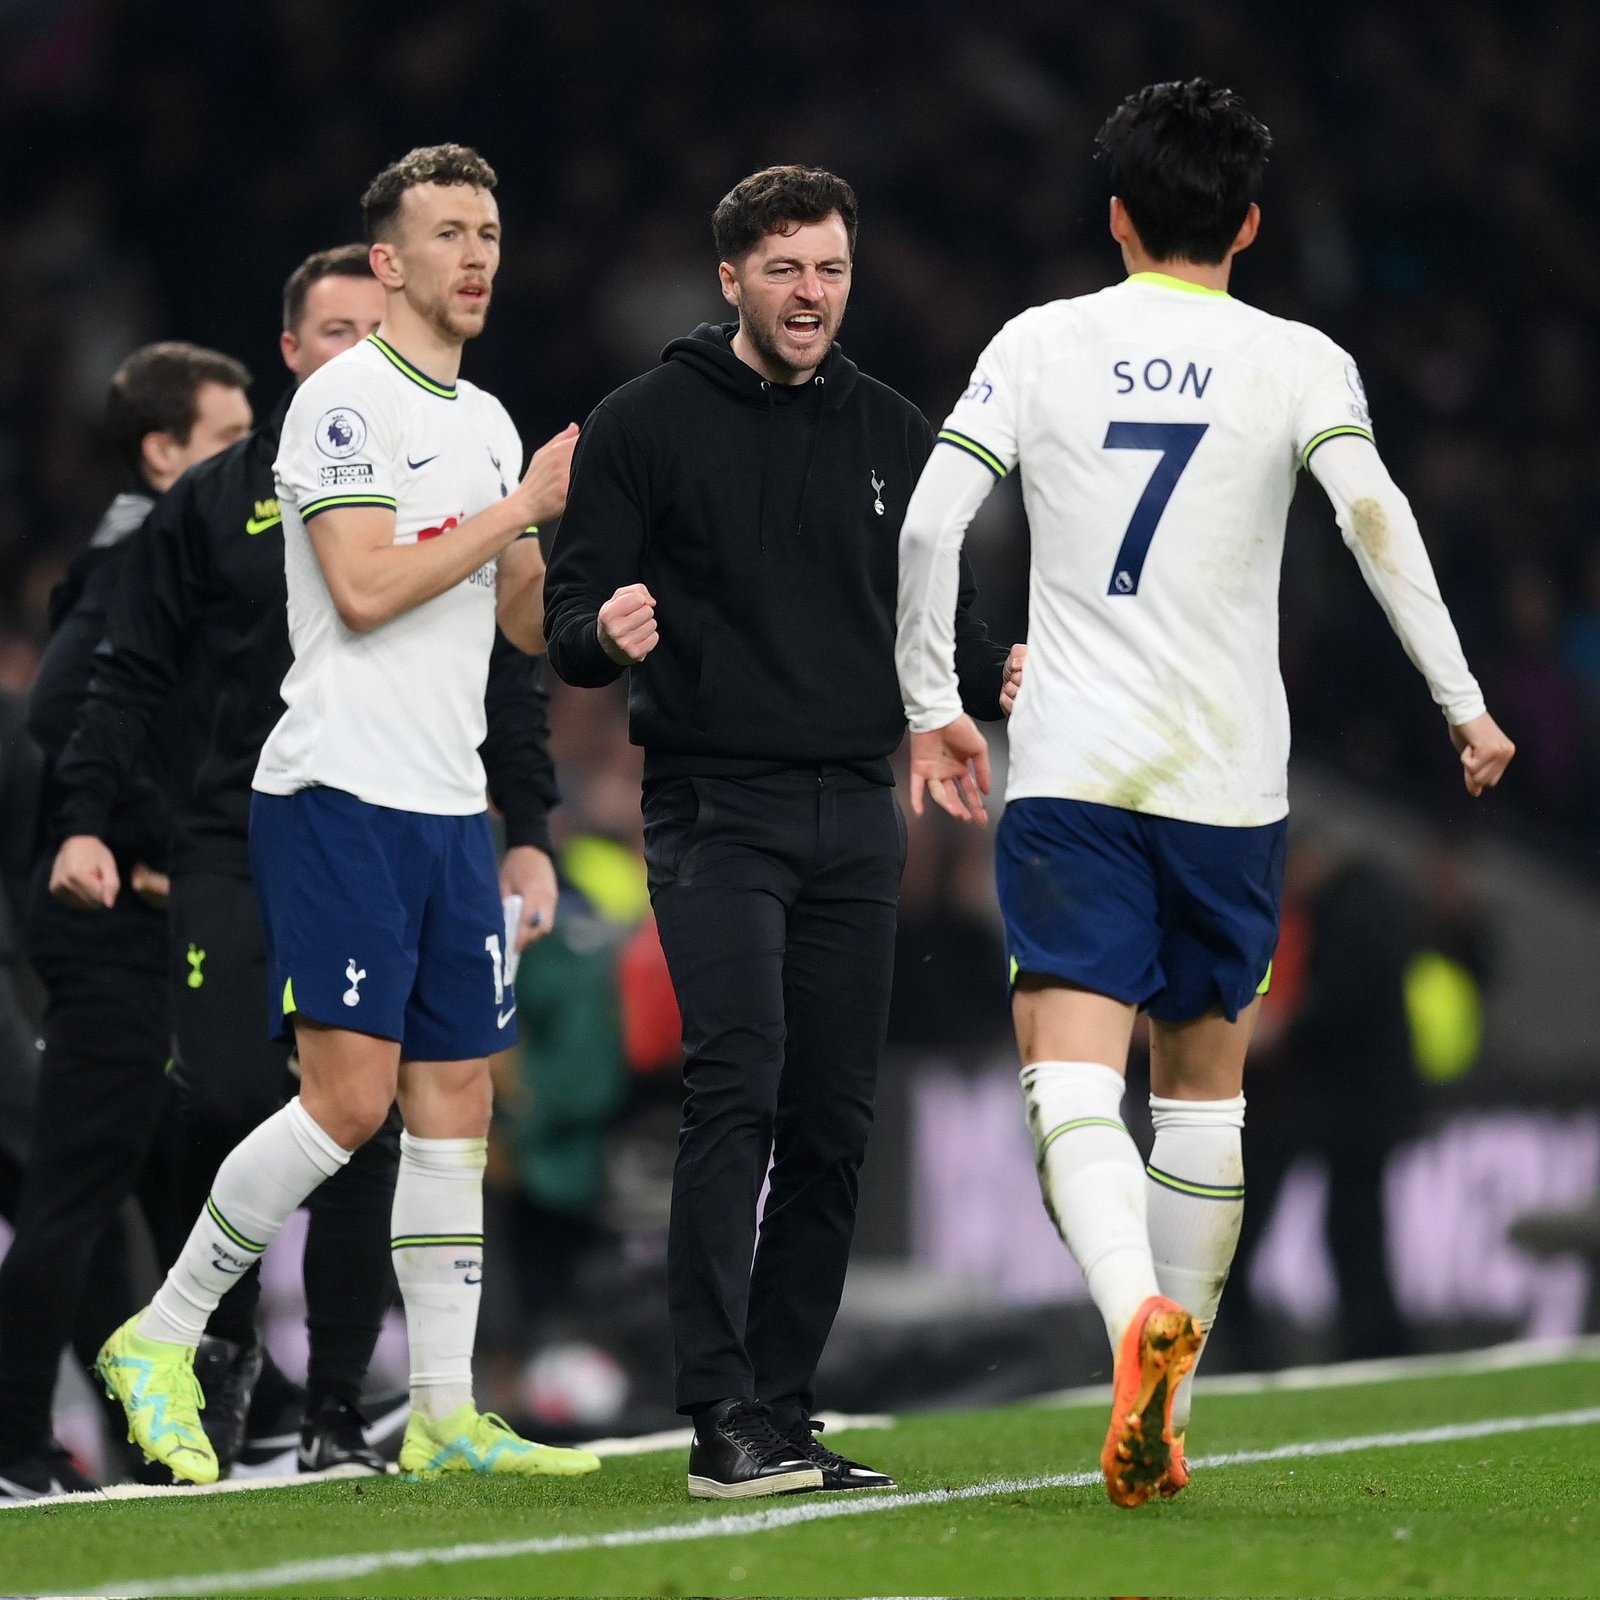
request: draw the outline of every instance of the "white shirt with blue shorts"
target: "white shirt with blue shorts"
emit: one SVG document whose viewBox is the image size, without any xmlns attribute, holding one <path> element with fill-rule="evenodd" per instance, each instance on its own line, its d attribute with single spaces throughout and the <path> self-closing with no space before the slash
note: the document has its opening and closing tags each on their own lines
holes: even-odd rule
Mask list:
<svg viewBox="0 0 1600 1600">
<path fill-rule="evenodd" d="M 911 501 L 902 538 L 898 672 L 912 729 L 935 730 L 959 716 L 950 642 L 958 551 L 967 522 L 995 481 L 1020 466 L 1032 541 L 1028 658 L 1011 725 L 1006 811 L 997 840 L 997 879 L 1015 973 L 1053 975 L 1179 1022 L 1218 1008 L 1231 1020 L 1264 985 L 1277 937 L 1287 798 L 1288 713 L 1278 660 L 1278 586 L 1287 515 L 1298 470 L 1308 466 L 1330 492 L 1348 546 L 1448 721 L 1460 724 L 1483 710 L 1408 506 L 1380 463 L 1359 372 L 1348 354 L 1320 332 L 1164 274 L 1142 273 L 1101 292 L 1032 308 L 1006 325 L 985 350 Z"/>
<path fill-rule="evenodd" d="M 506 494 L 521 472 L 521 440 L 500 402 L 468 382 L 437 383 L 375 335 L 326 364 L 302 384 L 286 415 L 275 471 L 283 517 L 289 629 L 295 658 L 281 689 L 286 709 L 264 746 L 253 783 L 250 850 L 267 936 L 274 1032 L 296 1011 L 322 1023 L 398 1040 L 407 1060 L 450 1060 L 480 1057 L 515 1041 L 514 1000 L 505 981 L 502 917 L 479 747 L 485 736 L 484 694 L 495 629 L 497 562 L 492 560 L 444 593 L 363 634 L 348 629 L 338 615 L 306 528 L 326 511 L 370 505 L 394 510 L 396 545 L 443 537 Z"/>
</svg>

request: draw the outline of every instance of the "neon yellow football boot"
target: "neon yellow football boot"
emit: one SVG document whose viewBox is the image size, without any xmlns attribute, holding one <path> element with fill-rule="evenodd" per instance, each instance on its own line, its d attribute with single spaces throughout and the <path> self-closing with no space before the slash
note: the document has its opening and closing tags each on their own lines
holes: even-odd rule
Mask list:
<svg viewBox="0 0 1600 1600">
<path fill-rule="evenodd" d="M 189 1346 L 141 1337 L 136 1330 L 142 1310 L 114 1331 L 102 1345 L 95 1367 L 109 1395 L 122 1405 L 129 1424 L 128 1438 L 151 1460 L 167 1466 L 176 1477 L 195 1484 L 213 1484 L 219 1477 L 218 1460 L 200 1422 L 199 1412 L 205 1401 L 193 1366 L 194 1350 Z"/>
<path fill-rule="evenodd" d="M 399 1458 L 401 1472 L 418 1476 L 431 1476 L 446 1472 L 501 1474 L 576 1476 L 599 1470 L 600 1458 L 587 1451 L 552 1447 L 520 1438 L 498 1415 L 481 1413 L 470 1401 L 434 1423 L 413 1409 L 409 1418 Z"/>
</svg>

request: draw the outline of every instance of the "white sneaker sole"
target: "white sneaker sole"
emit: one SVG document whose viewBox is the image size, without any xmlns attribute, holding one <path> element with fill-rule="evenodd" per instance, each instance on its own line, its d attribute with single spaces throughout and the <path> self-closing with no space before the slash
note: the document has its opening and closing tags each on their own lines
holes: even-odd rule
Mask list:
<svg viewBox="0 0 1600 1600">
<path fill-rule="evenodd" d="M 688 1492 L 691 1498 L 713 1500 L 735 1500 L 822 1489 L 822 1475 L 819 1469 L 813 1467 L 735 1483 L 728 1483 L 691 1474 L 687 1478 Z"/>
</svg>

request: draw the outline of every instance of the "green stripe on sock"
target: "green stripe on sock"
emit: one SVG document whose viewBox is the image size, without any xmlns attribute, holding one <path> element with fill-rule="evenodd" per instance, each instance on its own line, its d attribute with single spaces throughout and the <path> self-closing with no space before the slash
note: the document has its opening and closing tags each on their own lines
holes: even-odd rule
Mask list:
<svg viewBox="0 0 1600 1600">
<path fill-rule="evenodd" d="M 206 1210 L 209 1216 L 231 1241 L 243 1249 L 258 1254 L 263 1253 L 267 1245 L 250 1240 L 229 1223 L 219 1210 L 213 1198 L 208 1196 Z"/>
<path fill-rule="evenodd" d="M 1151 1181 L 1177 1192 L 1198 1198 L 1222 1201 L 1241 1201 L 1245 1194 L 1245 1185 L 1229 1186 L 1207 1185 L 1185 1180 L 1148 1165 L 1145 1172 Z"/>
<path fill-rule="evenodd" d="M 450 1234 L 414 1235 L 398 1236 L 391 1239 L 391 1249 L 412 1248 L 446 1245 L 469 1247 L 482 1247 L 484 1235 Z"/>
<path fill-rule="evenodd" d="M 1059 1125 L 1043 1138 L 1039 1147 L 1039 1154 L 1041 1158 L 1060 1136 L 1074 1130 L 1090 1127 L 1107 1127 L 1126 1133 L 1126 1126 L 1117 1119 L 1091 1117 L 1073 1120 Z"/>
</svg>

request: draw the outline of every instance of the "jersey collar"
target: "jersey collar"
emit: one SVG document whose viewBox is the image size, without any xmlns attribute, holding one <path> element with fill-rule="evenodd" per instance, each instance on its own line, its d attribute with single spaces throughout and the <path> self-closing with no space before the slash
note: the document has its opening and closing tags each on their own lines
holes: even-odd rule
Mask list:
<svg viewBox="0 0 1600 1600">
<path fill-rule="evenodd" d="M 1214 289 L 1159 272 L 1144 271 L 1129 275 L 1125 282 L 1131 284 L 1144 284 L 1216 298 L 1231 298 L 1227 291 Z"/>
<path fill-rule="evenodd" d="M 457 388 L 454 383 L 447 385 L 440 383 L 424 374 L 377 334 L 367 335 L 367 340 L 397 369 L 408 379 L 434 396 L 448 400 L 456 400 Z"/>
</svg>

